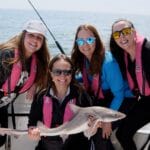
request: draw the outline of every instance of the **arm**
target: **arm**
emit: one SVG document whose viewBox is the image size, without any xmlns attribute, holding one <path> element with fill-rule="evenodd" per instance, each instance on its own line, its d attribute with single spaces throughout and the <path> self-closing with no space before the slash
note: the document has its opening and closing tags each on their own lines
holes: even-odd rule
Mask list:
<svg viewBox="0 0 150 150">
<path fill-rule="evenodd" d="M 130 88 L 129 87 L 128 83 L 125 79 L 124 84 L 124 94 L 126 98 L 134 97 L 134 96 Z"/>
<path fill-rule="evenodd" d="M 42 107 L 43 105 L 42 100 L 43 96 L 42 95 L 40 96 L 37 95 L 39 94 L 35 95 L 34 99 L 32 103 L 29 116 L 28 129 L 28 135 L 30 139 L 35 140 L 39 140 L 40 138 L 40 130 L 36 127 L 37 123 L 37 121 L 42 120 Z"/>
<path fill-rule="evenodd" d="M 43 95 L 39 95 L 38 97 L 38 93 L 37 95 L 35 95 L 33 102 L 32 102 L 30 111 L 29 116 L 28 126 L 36 126 L 38 121 L 42 121 L 42 116 L 43 112 L 42 114 L 43 102 Z"/>
<path fill-rule="evenodd" d="M 149 87 L 150 85 L 150 68 L 149 70 L 150 62 L 150 41 L 145 40 L 143 45 L 142 54 L 142 63 L 143 69 L 145 73 L 146 79 L 148 81 Z"/>
<path fill-rule="evenodd" d="M 102 73 L 103 78 L 101 78 L 105 81 L 104 82 L 102 86 L 103 91 L 104 90 L 108 88 L 110 89 L 113 95 L 113 98 L 111 102 L 110 107 L 111 109 L 118 110 L 122 103 L 124 98 L 124 85 L 123 80 L 119 67 L 117 63 L 114 59 L 113 59 L 108 62 L 106 62 L 103 64 Z"/>
<path fill-rule="evenodd" d="M 0 50 L 0 86 L 1 88 L 3 84 L 6 80 L 10 74 L 11 73 L 12 65 L 11 63 L 11 65 L 8 63 L 10 59 L 14 58 L 14 52 L 11 50 Z"/>
<path fill-rule="evenodd" d="M 105 90 L 110 89 L 113 95 L 113 98 L 110 105 L 110 108 L 114 110 L 118 110 L 120 107 L 123 101 L 124 97 L 123 81 L 121 73 L 119 69 L 119 67 L 116 61 L 114 60 L 112 60 L 103 64 L 102 77 L 102 89 Z M 112 132 L 112 126 L 111 122 L 106 122 L 108 123 L 102 122 L 101 124 L 102 132 L 102 136 L 104 139 L 108 139 L 110 136 Z"/>
<path fill-rule="evenodd" d="M 85 90 L 83 90 L 81 94 L 80 92 L 81 96 L 79 96 L 79 98 L 81 101 L 81 105 L 84 107 L 92 106 L 92 100 Z"/>
</svg>

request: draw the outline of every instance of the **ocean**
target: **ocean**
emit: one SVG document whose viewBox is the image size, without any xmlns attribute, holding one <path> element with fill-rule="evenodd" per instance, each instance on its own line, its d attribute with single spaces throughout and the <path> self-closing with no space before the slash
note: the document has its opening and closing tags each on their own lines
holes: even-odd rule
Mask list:
<svg viewBox="0 0 150 150">
<path fill-rule="evenodd" d="M 88 23 L 93 25 L 97 28 L 102 39 L 105 44 L 106 48 L 108 48 L 109 39 L 111 31 L 111 26 L 114 21 L 120 18 L 125 18 L 130 20 L 134 23 L 135 27 L 139 33 L 150 39 L 150 14 L 145 15 L 125 14 L 104 13 L 84 12 L 76 12 L 54 11 L 46 11 L 38 10 L 38 11 L 45 22 L 49 29 L 53 34 L 55 38 L 63 48 L 66 54 L 70 55 L 71 50 L 73 45 L 75 33 L 78 26 L 82 24 Z M 13 36 L 17 34 L 22 31 L 23 24 L 30 19 L 40 19 L 37 15 L 34 10 L 6 10 L 0 9 L 0 21 L 1 19 L 0 28 L 0 43 L 7 40 Z M 17 138 L 11 135 L 11 150 L 21 149 L 24 150 L 26 149 L 31 150 L 36 146 L 38 142 L 29 140 L 27 136 L 22 136 Z M 28 113 L 30 107 L 31 101 L 26 100 L 24 94 L 19 96 L 15 102 L 15 113 Z M 55 43 L 55 42 L 49 33 L 47 33 L 47 39 L 51 55 L 56 55 L 60 52 Z M 16 117 L 17 129 L 26 129 L 27 127 L 28 117 Z M 136 139 L 138 147 L 141 147 L 146 140 L 148 135 L 142 134 L 140 136 L 138 135 Z M 12 127 L 12 121 L 9 117 L 9 127 L 13 128 Z M 120 148 L 116 143 L 117 148 L 116 149 L 120 150 Z M 4 145 L 0 150 L 5 150 Z M 22 145 L 27 145 L 23 148 Z M 145 140 L 143 143 L 143 139 Z"/>
<path fill-rule="evenodd" d="M 51 32 L 62 47 L 66 54 L 70 55 L 71 50 L 73 45 L 75 33 L 77 28 L 80 24 L 83 24 L 88 23 L 93 25 L 97 28 L 102 39 L 106 47 L 107 49 L 108 47 L 109 39 L 111 31 L 111 26 L 114 21 L 120 18 L 125 18 L 131 20 L 134 24 L 138 32 L 143 35 L 149 39 L 150 39 L 150 14 L 145 15 L 127 14 L 101 13 L 103 12 L 78 12 L 56 11 L 48 11 L 38 10 L 39 13 Z M 40 19 L 34 10 L 18 10 L 4 9 L 0 9 L 0 21 L 1 19 L 0 28 L 0 42 L 6 41 L 6 40 L 22 31 L 22 27 L 24 23 L 28 20 L 33 19 Z M 54 55 L 60 52 L 55 43 L 55 42 L 49 33 L 48 31 L 47 33 L 47 39 L 49 47 L 50 52 L 53 56 Z"/>
</svg>

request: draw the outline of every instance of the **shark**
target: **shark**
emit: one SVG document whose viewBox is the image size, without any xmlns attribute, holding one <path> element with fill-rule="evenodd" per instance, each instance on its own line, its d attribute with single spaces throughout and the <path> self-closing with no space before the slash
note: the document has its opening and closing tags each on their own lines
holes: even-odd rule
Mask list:
<svg viewBox="0 0 150 150">
<path fill-rule="evenodd" d="M 96 126 L 98 122 L 113 122 L 124 118 L 127 116 L 123 113 L 107 108 L 99 106 L 84 107 L 80 107 L 76 105 L 72 104 L 70 104 L 70 107 L 73 113 L 73 116 L 71 120 L 67 122 L 66 122 L 59 126 L 55 128 L 49 128 L 45 126 L 42 122 L 38 121 L 37 126 L 39 128 L 40 132 L 40 136 L 61 136 L 64 142 L 66 140 L 69 135 L 83 132 L 84 134 L 88 139 L 95 134 L 97 130 L 95 130 Z M 11 135 L 23 135 L 28 134 L 28 131 L 26 130 L 21 130 L 6 128 L 0 128 L 0 134 L 2 135 L 6 134 Z M 89 122 L 91 122 L 90 124 L 89 126 Z"/>
</svg>

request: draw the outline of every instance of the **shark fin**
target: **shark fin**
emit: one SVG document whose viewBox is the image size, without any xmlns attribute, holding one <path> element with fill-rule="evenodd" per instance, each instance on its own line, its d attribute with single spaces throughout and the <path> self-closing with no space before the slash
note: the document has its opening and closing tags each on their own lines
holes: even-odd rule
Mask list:
<svg viewBox="0 0 150 150">
<path fill-rule="evenodd" d="M 62 138 L 64 144 L 69 135 L 65 134 L 60 135 L 61 139 Z"/>
<path fill-rule="evenodd" d="M 80 108 L 80 107 L 74 104 L 69 104 L 71 109 L 75 115 L 76 114 L 79 112 Z"/>
<path fill-rule="evenodd" d="M 97 131 L 96 127 L 94 130 L 94 128 L 90 128 L 88 129 L 83 132 L 84 136 L 88 138 L 88 140 L 94 135 L 95 135 Z"/>
<path fill-rule="evenodd" d="M 91 136 L 88 130 L 83 132 L 84 136 L 88 138 L 88 140 L 89 140 Z"/>
</svg>

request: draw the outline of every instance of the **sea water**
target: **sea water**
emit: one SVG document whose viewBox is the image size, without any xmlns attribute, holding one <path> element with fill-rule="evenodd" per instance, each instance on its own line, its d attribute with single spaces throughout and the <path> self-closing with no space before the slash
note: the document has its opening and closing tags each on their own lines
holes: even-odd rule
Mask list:
<svg viewBox="0 0 150 150">
<path fill-rule="evenodd" d="M 78 26 L 86 23 L 94 25 L 97 29 L 107 49 L 108 47 L 109 49 L 109 41 L 111 30 L 111 26 L 114 21 L 120 18 L 125 18 L 130 20 L 134 23 L 135 27 L 139 33 L 143 35 L 149 39 L 150 37 L 150 14 L 145 15 L 125 14 L 104 13 L 96 12 L 78 12 L 56 11 L 48 11 L 38 10 L 38 11 L 40 15 L 55 38 L 59 43 L 65 52 L 65 53 L 70 55 L 71 51 L 74 41 L 75 33 Z M 34 19 L 40 19 L 39 17 L 34 10 L 18 10 L 4 9 L 0 9 L 0 21 L 1 19 L 0 28 L 0 42 L 6 41 L 6 40 L 22 31 L 23 25 L 27 20 Z M 60 52 L 56 45 L 54 40 L 51 35 L 47 31 L 47 39 L 49 47 L 49 49 L 52 55 L 54 55 Z"/>
</svg>

